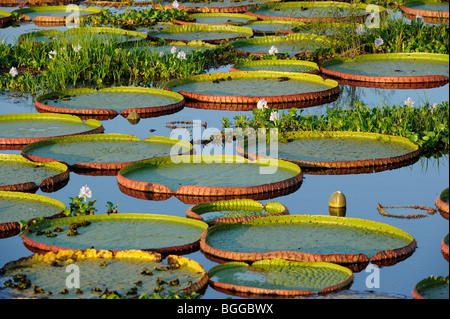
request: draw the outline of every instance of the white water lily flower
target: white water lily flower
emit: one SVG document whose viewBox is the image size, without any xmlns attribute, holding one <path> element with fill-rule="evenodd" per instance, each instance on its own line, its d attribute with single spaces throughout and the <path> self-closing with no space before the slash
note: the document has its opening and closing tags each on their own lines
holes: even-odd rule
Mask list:
<svg viewBox="0 0 450 319">
<path fill-rule="evenodd" d="M 264 99 L 260 99 L 257 104 L 257 109 L 262 109 L 266 108 L 266 109 L 268 108 L 267 101 Z"/>
<path fill-rule="evenodd" d="M 272 55 L 278 53 L 279 53 L 277 48 L 274 46 L 272 46 L 269 50 L 269 54 Z"/>
<path fill-rule="evenodd" d="M 172 4 L 172 5 L 174 9 L 178 9 L 179 5 L 178 1 L 176 0 L 174 0 Z"/>
<path fill-rule="evenodd" d="M 55 54 L 56 56 L 57 52 L 54 50 L 53 50 L 49 52 L 49 58 L 52 59 Z"/>
<path fill-rule="evenodd" d="M 433 103 L 432 108 L 431 106 L 433 113 L 437 108 L 438 104 L 437 103 Z"/>
<path fill-rule="evenodd" d="M 79 52 L 82 48 L 83 47 L 79 44 L 76 46 L 72 45 L 72 47 L 74 51 L 75 52 Z"/>
<path fill-rule="evenodd" d="M 174 46 L 172 47 L 170 52 L 172 53 L 170 54 L 175 54 L 177 52 L 177 48 Z"/>
<path fill-rule="evenodd" d="M 362 35 L 365 33 L 365 29 L 363 25 L 361 24 L 357 27 L 356 31 L 357 35 L 361 36 Z"/>
<path fill-rule="evenodd" d="M 13 67 L 12 66 L 9 72 L 9 74 L 13 77 L 17 76 L 18 75 L 18 71 L 17 68 Z"/>
<path fill-rule="evenodd" d="M 382 38 L 381 37 L 377 37 L 379 38 L 376 38 L 374 42 L 375 46 L 375 47 L 379 47 L 379 46 L 383 45 L 384 42 Z"/>
<path fill-rule="evenodd" d="M 270 115 L 270 116 L 269 120 L 272 121 L 278 121 L 279 119 L 279 115 L 277 111 L 272 111 Z"/>
<path fill-rule="evenodd" d="M 409 107 L 413 107 L 415 102 L 409 97 L 404 101 L 404 105 Z"/>
<path fill-rule="evenodd" d="M 177 55 L 177 58 L 181 60 L 185 60 L 186 58 L 186 53 L 183 51 L 179 51 Z"/>
<path fill-rule="evenodd" d="M 92 196 L 92 192 L 90 188 L 86 185 L 82 187 L 81 187 L 78 197 L 83 198 L 91 198 Z"/>
</svg>

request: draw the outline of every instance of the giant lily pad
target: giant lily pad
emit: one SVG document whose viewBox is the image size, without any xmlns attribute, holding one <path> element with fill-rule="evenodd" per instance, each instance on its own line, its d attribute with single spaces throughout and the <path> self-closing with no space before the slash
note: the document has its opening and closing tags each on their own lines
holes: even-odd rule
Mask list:
<svg viewBox="0 0 450 319">
<path fill-rule="evenodd" d="M 204 102 L 223 103 L 232 103 L 243 104 L 254 103 L 255 107 L 257 102 L 261 99 L 265 99 L 269 103 L 278 103 L 301 102 L 327 99 L 335 96 L 339 94 L 340 90 L 336 81 L 330 80 L 325 80 L 317 75 L 301 73 L 279 72 L 252 71 L 250 72 L 235 72 L 203 74 L 166 82 L 165 87 L 171 90 L 182 94 L 185 98 Z M 262 87 L 270 87 L 270 90 L 261 90 Z"/>
<path fill-rule="evenodd" d="M 176 145 L 181 145 L 188 150 L 188 154 L 192 151 L 192 146 L 189 142 L 165 137 L 153 136 L 142 140 L 132 135 L 110 133 L 108 134 L 98 134 L 74 137 L 54 138 L 30 144 L 26 146 L 22 149 L 22 155 L 31 160 L 37 162 L 58 161 L 63 163 L 72 168 L 79 169 L 118 170 L 131 163 L 136 161 L 150 158 L 170 156 L 172 147 Z"/>
<path fill-rule="evenodd" d="M 313 62 L 308 61 L 294 60 L 287 60 L 278 59 L 274 60 L 261 60 L 241 62 L 230 67 L 230 71 L 266 71 L 273 72 L 271 71 L 282 72 L 309 73 L 315 74 L 319 73 L 319 68 L 317 64 Z"/>
<path fill-rule="evenodd" d="M 439 277 L 433 276 L 424 279 L 417 283 L 413 290 L 413 299 L 449 299 L 449 276 L 445 277 L 441 276 Z"/>
<path fill-rule="evenodd" d="M 151 295 L 155 292 L 165 297 L 169 291 L 190 294 L 204 289 L 208 281 L 208 275 L 200 264 L 190 259 L 174 255 L 169 255 L 164 259 L 158 253 L 135 250 L 114 253 L 104 250 L 86 249 L 88 250 L 66 250 L 55 253 L 35 254 L 29 257 L 10 262 L 3 267 L 1 276 L 7 288 L 6 292 L 13 297 L 52 298 L 81 298 L 86 299 L 115 297 L 109 293 L 114 293 L 116 297 L 134 298 L 138 296 Z M 79 281 L 79 288 L 67 285 L 69 273 L 75 274 L 75 269 L 79 269 L 82 277 Z"/>
<path fill-rule="evenodd" d="M 234 13 L 194 13 L 189 16 L 195 20 L 192 22 L 187 22 L 178 20 L 174 20 L 174 24 L 188 24 L 203 25 L 226 24 L 241 25 L 257 19 L 256 17 L 244 14 Z"/>
<path fill-rule="evenodd" d="M 433 23 L 449 23 L 449 6 L 448 1 L 438 0 L 413 0 L 411 1 L 407 1 L 401 4 L 400 7 L 402 11 L 407 18 L 412 20 L 416 20 L 419 15 L 424 19 L 424 22 Z"/>
<path fill-rule="evenodd" d="M 0 10 L 0 28 L 6 27 L 10 25 L 13 21 L 13 17 L 11 13 L 11 12 L 6 11 L 2 10 Z"/>
<path fill-rule="evenodd" d="M 346 264 L 374 262 L 382 262 L 408 256 L 413 253 L 417 245 L 413 237 L 404 231 L 389 225 L 369 220 L 320 215 L 285 215 L 255 219 L 239 223 L 226 223 L 214 225 L 204 232 L 201 239 L 200 247 L 203 252 L 212 256 L 226 260 L 245 261 L 254 261 L 263 259 L 278 258 L 299 261 L 320 261 Z"/>
<path fill-rule="evenodd" d="M 200 155 L 189 156 L 183 155 L 145 160 L 133 163 L 120 170 L 117 177 L 119 185 L 129 189 L 144 192 L 179 195 L 219 197 L 224 196 L 247 195 L 269 193 L 283 189 L 294 187 L 301 183 L 303 176 L 298 166 L 289 162 L 274 160 L 270 161 L 250 161 L 244 158 L 228 155 L 210 155 L 206 156 Z"/>
<path fill-rule="evenodd" d="M 88 40 L 94 41 L 98 41 L 102 43 L 106 43 L 110 42 L 117 43 L 129 43 L 138 42 L 146 39 L 147 37 L 146 33 L 141 32 L 109 27 L 80 27 L 78 28 L 73 28 L 66 30 L 64 34 L 69 41 L 74 44 L 82 43 Z"/>
<path fill-rule="evenodd" d="M 41 25 L 66 25 L 67 22 L 72 23 L 78 18 L 83 16 L 98 15 L 101 13 L 101 10 L 97 8 L 81 8 L 77 6 L 36 6 L 38 7 L 33 7 L 15 10 L 14 12 L 20 14 L 18 15 L 26 21 L 32 21 L 36 24 Z"/>
<path fill-rule="evenodd" d="M 345 267 L 331 263 L 319 262 L 303 262 L 289 261 L 281 259 L 271 259 L 253 262 L 251 265 L 241 262 L 229 262 L 212 268 L 209 272 L 209 282 L 212 287 L 218 290 L 228 292 L 233 294 L 236 292 L 251 295 L 288 296 L 310 295 L 326 293 L 344 288 L 350 285 L 353 280 L 353 276 L 352 271 Z"/>
<path fill-rule="evenodd" d="M 447 234 L 442 241 L 441 246 L 441 250 L 442 254 L 447 261 L 449 261 L 449 234 Z"/>
<path fill-rule="evenodd" d="M 182 10 L 190 12 L 218 13 L 244 13 L 247 9 L 258 6 L 258 5 L 267 1 L 261 0 L 223 0 L 201 1 L 191 1 L 187 0 L 187 1 L 180 0 L 178 10 Z M 173 2 L 169 0 L 154 0 L 153 2 L 155 7 L 173 8 Z M 276 0 L 268 0 L 271 1 L 278 1 Z"/>
<path fill-rule="evenodd" d="M 199 204 L 189 208 L 186 214 L 189 218 L 197 219 L 205 222 L 211 225 L 224 222 L 238 222 L 263 217 L 275 215 L 283 215 L 289 213 L 285 206 L 276 202 L 270 202 L 264 205 L 254 200 L 248 199 L 231 199 L 233 200 L 219 201 L 208 203 Z"/>
<path fill-rule="evenodd" d="M 32 220 L 41 217 L 53 217 L 60 216 L 66 207 L 62 202 L 40 195 L 19 192 L 5 191 L 0 191 L 0 238 L 11 235 L 17 234 L 20 230 L 20 226 L 19 222 Z"/>
<path fill-rule="evenodd" d="M 313 2 L 301 1 L 291 2 L 267 3 L 262 5 L 257 8 L 250 8 L 247 13 L 255 16 L 262 20 L 285 20 L 305 22 L 310 22 L 319 20 L 322 22 L 337 22 L 349 20 L 354 18 L 362 21 L 367 14 L 366 9 L 367 5 L 361 4 L 357 5 L 334 1 L 317 1 Z M 379 12 L 385 9 L 379 6 Z"/>
<path fill-rule="evenodd" d="M 85 88 L 79 89 L 72 89 L 48 93 L 37 98 L 35 104 L 38 111 L 43 112 L 65 113 L 81 115 L 94 115 L 107 116 L 111 118 L 120 114 L 125 117 L 132 112 L 136 112 L 143 117 L 152 117 L 174 113 L 181 110 L 184 106 L 184 98 L 179 94 L 165 90 L 148 88 L 126 87 L 112 87 L 99 90 Z"/>
<path fill-rule="evenodd" d="M 435 204 L 442 217 L 443 217 L 448 220 L 449 218 L 449 188 L 446 188 L 446 189 L 442 191 L 438 198 L 436 200 Z"/>
<path fill-rule="evenodd" d="M 56 29 L 49 29 L 45 30 L 46 29 L 43 30 L 30 32 L 28 33 L 22 34 L 18 37 L 19 41 L 32 41 L 36 43 L 42 43 L 40 42 L 49 43 L 60 37 L 61 37 L 65 34 L 61 31 Z"/>
<path fill-rule="evenodd" d="M 278 158 L 293 162 L 302 167 L 310 169 L 345 169 L 387 167 L 393 166 L 398 164 L 407 165 L 419 157 L 421 152 L 419 147 L 406 138 L 374 133 L 352 132 L 328 132 L 298 131 L 284 134 L 278 145 Z M 251 151 L 247 153 L 247 156 L 252 159 L 261 157 L 252 145 L 247 145 Z"/>
<path fill-rule="evenodd" d="M 449 55 L 428 53 L 390 53 L 386 54 L 373 54 L 361 55 L 354 59 L 348 58 L 333 59 L 325 62 L 321 65 L 320 69 L 323 74 L 338 79 L 362 82 L 381 83 L 385 84 L 396 83 L 428 83 L 432 82 L 445 83 L 449 82 L 449 71 L 448 67 L 449 61 Z"/>
<path fill-rule="evenodd" d="M 197 41 L 201 41 L 209 43 L 218 44 L 223 41 L 225 42 L 238 39 L 251 37 L 253 33 L 252 29 L 246 27 L 227 25 L 177 25 L 172 27 L 169 27 L 159 32 L 149 32 L 148 35 L 150 39 L 155 40 L 163 39 L 167 41 L 179 41 L 184 42 Z"/>
<path fill-rule="evenodd" d="M 204 51 L 207 50 L 213 50 L 217 48 L 217 45 L 212 44 L 199 41 L 192 41 L 187 43 L 183 42 L 171 42 L 168 44 L 162 44 L 158 42 L 146 42 L 142 43 L 138 46 L 130 47 L 127 49 L 132 50 L 144 50 L 151 53 L 157 53 L 161 55 L 166 54 L 173 54 L 177 55 L 181 51 L 187 54 L 194 52 L 198 50 Z"/>
<path fill-rule="evenodd" d="M 43 192 L 51 192 L 58 189 L 67 184 L 69 177 L 69 171 L 66 165 L 57 162 L 37 163 L 30 161 L 20 155 L 0 154 L 0 191 L 12 191 L 35 192 L 40 188 Z"/>
<path fill-rule="evenodd" d="M 287 54 L 291 56 L 308 54 L 317 49 L 321 49 L 328 48 L 330 44 L 329 40 L 326 37 L 309 34 L 297 33 L 299 34 L 291 34 L 283 36 L 267 36 L 233 41 L 232 45 L 237 52 L 249 53 L 260 56 L 265 54 L 269 54 L 269 51 L 275 47 L 280 54 Z"/>
<path fill-rule="evenodd" d="M 83 122 L 79 117 L 72 115 L 52 114 L 22 113 L 20 114 L 12 114 L 0 115 L 0 146 L 6 146 L 20 148 L 27 144 L 53 137 L 59 137 L 73 135 L 101 133 L 105 130 L 100 122 L 91 118 Z"/>
<path fill-rule="evenodd" d="M 271 35 L 277 35 L 293 33 L 296 27 L 304 25 L 303 22 L 292 21 L 274 20 L 260 20 L 248 23 L 246 26 L 252 28 L 254 35 L 264 36 Z"/>
</svg>

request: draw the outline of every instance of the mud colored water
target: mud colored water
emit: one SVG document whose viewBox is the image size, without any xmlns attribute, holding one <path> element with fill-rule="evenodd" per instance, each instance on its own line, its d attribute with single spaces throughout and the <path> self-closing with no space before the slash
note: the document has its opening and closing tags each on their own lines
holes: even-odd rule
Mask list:
<svg viewBox="0 0 450 319">
<path fill-rule="evenodd" d="M 212 81 L 200 81 L 196 82 L 192 81 L 188 81 L 171 86 L 170 89 L 174 91 L 181 91 L 209 95 L 232 96 L 271 96 L 288 95 L 315 92 L 328 90 L 330 87 L 323 84 L 306 81 L 301 81 L 293 79 L 286 80 L 279 78 L 260 78 L 258 79 L 249 78 L 245 79 L 236 79 L 220 81 L 217 84 Z M 272 90 L 263 92 L 260 89 L 266 87 L 270 87 Z"/>
<path fill-rule="evenodd" d="M 69 134 L 82 133 L 93 128 L 83 124 L 60 121 L 42 120 L 16 120 L 12 121 L 0 121 L 0 138 L 24 138 L 47 137 L 57 136 Z"/>
<path fill-rule="evenodd" d="M 12 162 L 0 161 L 0 186 L 12 185 L 24 183 L 29 182 L 34 182 L 39 186 L 43 180 L 49 177 L 52 177 L 61 173 L 61 171 L 52 169 L 45 167 L 40 167 L 36 165 L 32 164 L 16 163 Z"/>
<path fill-rule="evenodd" d="M 56 206 L 36 200 L 26 199 L 4 198 L 0 195 L 0 223 L 11 222 L 18 222 L 22 220 L 28 220 L 33 218 L 42 217 L 52 216 L 57 214 L 62 211 L 61 207 Z"/>
<path fill-rule="evenodd" d="M 60 107 L 77 110 L 78 109 L 109 109 L 117 111 L 119 113 L 126 109 L 135 108 L 157 107 L 177 103 L 179 100 L 162 95 L 154 94 L 144 94 L 133 92 L 98 92 L 100 93 L 78 94 L 70 97 L 70 100 L 56 99 L 58 100 L 50 99 L 41 99 L 41 103 L 55 107 Z"/>
<path fill-rule="evenodd" d="M 248 253 L 262 253 L 274 251 L 292 251 L 316 254 L 357 254 L 361 253 L 365 254 L 370 258 L 380 251 L 404 247 L 409 244 L 409 241 L 395 236 L 366 229 L 343 226 L 324 225 L 295 223 L 296 224 L 260 225 L 256 226 L 246 225 L 230 225 L 230 227 L 215 230 L 208 235 L 206 240 L 207 244 L 217 249 L 226 251 Z"/>
</svg>

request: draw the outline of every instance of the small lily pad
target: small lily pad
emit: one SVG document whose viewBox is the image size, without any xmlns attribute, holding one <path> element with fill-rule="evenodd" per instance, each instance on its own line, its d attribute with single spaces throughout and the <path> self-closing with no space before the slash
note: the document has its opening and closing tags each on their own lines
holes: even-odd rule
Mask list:
<svg viewBox="0 0 450 319">
<path fill-rule="evenodd" d="M 441 276 L 437 277 L 435 276 L 431 276 L 424 279 L 417 283 L 413 290 L 413 299 L 449 299 L 449 276 L 445 277 Z"/>
</svg>

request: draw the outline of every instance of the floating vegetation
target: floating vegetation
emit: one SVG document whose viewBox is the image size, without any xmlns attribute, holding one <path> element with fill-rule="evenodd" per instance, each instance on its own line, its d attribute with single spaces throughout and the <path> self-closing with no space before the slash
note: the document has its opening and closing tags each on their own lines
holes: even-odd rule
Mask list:
<svg viewBox="0 0 450 319">
<path fill-rule="evenodd" d="M 378 203 L 378 205 L 377 209 L 380 214 L 384 216 L 398 218 L 405 218 L 409 219 L 418 218 L 429 217 L 427 216 L 432 215 L 437 211 L 433 208 L 432 208 L 424 206 L 414 205 L 392 206 L 385 206 Z M 400 208 L 404 208 L 418 210 L 423 210 L 427 212 L 429 214 L 403 214 L 401 215 L 397 214 L 393 214 L 386 211 L 386 209 L 398 209 Z"/>
</svg>

